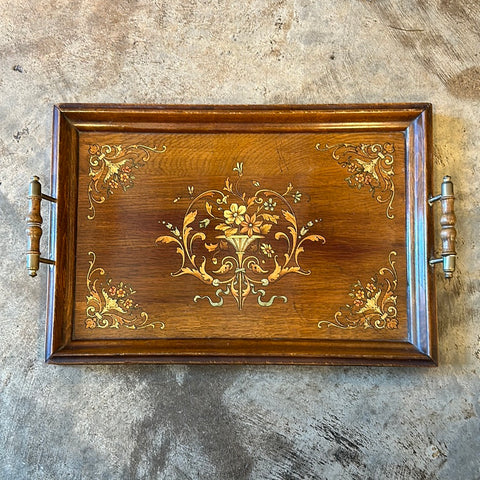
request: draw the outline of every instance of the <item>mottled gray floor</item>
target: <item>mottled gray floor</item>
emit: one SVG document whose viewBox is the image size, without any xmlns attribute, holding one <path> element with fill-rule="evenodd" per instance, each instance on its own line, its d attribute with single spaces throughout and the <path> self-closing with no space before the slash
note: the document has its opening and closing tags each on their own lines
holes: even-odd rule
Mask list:
<svg viewBox="0 0 480 480">
<path fill-rule="evenodd" d="M 480 119 L 480 7 L 477 0 L 362 0 L 247 0 L 243 2 L 175 0 L 104 1 L 0 0 L 0 182 L 1 255 L 0 268 L 0 479 L 408 479 L 478 479 L 480 442 L 479 402 L 480 346 L 479 169 Z M 321 103 L 431 101 L 435 107 L 435 177 L 452 174 L 456 183 L 459 238 L 458 274 L 448 284 L 439 277 L 440 367 L 436 369 L 264 367 L 188 367 L 180 366 L 70 367 L 48 366 L 43 363 L 46 281 L 45 272 L 32 281 L 24 269 L 26 192 L 29 175 L 41 174 L 46 183 L 50 160 L 52 104 L 66 102 L 199 103 Z"/>
</svg>

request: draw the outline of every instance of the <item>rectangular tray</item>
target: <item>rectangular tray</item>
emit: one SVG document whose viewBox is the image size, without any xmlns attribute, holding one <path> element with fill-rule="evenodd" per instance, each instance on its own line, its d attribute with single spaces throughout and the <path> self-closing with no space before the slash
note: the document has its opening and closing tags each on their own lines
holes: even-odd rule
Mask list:
<svg viewBox="0 0 480 480">
<path fill-rule="evenodd" d="M 415 365 L 436 365 L 437 351 L 434 276 L 427 259 L 433 255 L 432 216 L 427 201 L 431 189 L 431 104 L 320 106 L 156 106 L 64 104 L 54 108 L 54 145 L 52 169 L 52 195 L 58 198 L 52 208 L 51 249 L 57 264 L 49 267 L 46 360 L 51 363 L 243 363 Z"/>
</svg>

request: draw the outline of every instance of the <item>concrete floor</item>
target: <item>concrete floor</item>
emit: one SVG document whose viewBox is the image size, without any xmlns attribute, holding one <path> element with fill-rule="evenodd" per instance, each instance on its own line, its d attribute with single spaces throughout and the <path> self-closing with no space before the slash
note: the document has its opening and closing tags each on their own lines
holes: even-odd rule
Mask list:
<svg viewBox="0 0 480 480">
<path fill-rule="evenodd" d="M 0 0 L 0 179 L 1 259 L 0 264 L 0 479 L 414 479 L 480 479 L 480 325 L 479 185 L 480 104 L 480 8 L 478 0 L 274 0 L 246 0 L 241 2 L 177 0 L 100 1 L 86 0 Z M 399 102 L 431 101 L 435 108 L 435 177 L 452 174 L 456 185 L 459 240 L 458 274 L 447 283 L 438 274 L 440 365 L 437 369 L 369 368 L 124 366 L 62 367 L 43 364 L 46 282 L 45 271 L 36 279 L 29 278 L 24 267 L 26 192 L 29 176 L 39 173 L 47 185 L 50 159 L 52 104 L 62 102 L 198 103 L 320 103 Z"/>
</svg>

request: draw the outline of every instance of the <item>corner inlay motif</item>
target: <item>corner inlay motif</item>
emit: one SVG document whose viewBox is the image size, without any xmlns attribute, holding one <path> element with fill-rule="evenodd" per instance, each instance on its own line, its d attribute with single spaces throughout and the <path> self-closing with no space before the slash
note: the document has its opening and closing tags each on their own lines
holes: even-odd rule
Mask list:
<svg viewBox="0 0 480 480">
<path fill-rule="evenodd" d="M 386 213 L 387 218 L 393 219 L 394 215 L 392 214 L 395 192 L 395 188 L 393 180 L 394 172 L 393 166 L 394 162 L 393 154 L 395 150 L 393 143 L 388 143 L 381 144 L 364 144 L 356 145 L 348 144 L 324 145 L 319 143 L 314 147 L 320 151 L 331 151 L 332 157 L 340 165 L 347 170 L 348 175 L 344 181 L 351 187 L 359 190 L 366 188 L 371 192 L 372 198 L 375 198 L 378 202 L 387 204 Z"/>
<path fill-rule="evenodd" d="M 130 329 L 156 328 L 165 329 L 165 324 L 160 321 L 150 321 L 148 314 L 134 301 L 134 294 L 137 292 L 130 286 L 122 281 L 118 283 L 109 278 L 103 268 L 95 267 L 96 256 L 94 252 L 88 252 L 92 258 L 89 262 L 90 266 L 87 275 L 87 287 L 88 293 L 86 297 L 86 314 L 85 327 L 89 329 L 102 328 L 117 328 L 124 327 Z"/>
<path fill-rule="evenodd" d="M 150 158 L 151 153 L 163 153 L 167 150 L 165 145 L 159 150 L 155 147 L 150 147 L 143 145 L 132 145 L 128 146 L 118 145 L 102 145 L 92 144 L 89 148 L 89 175 L 90 179 L 87 193 L 89 201 L 89 213 L 87 218 L 91 220 L 95 218 L 95 204 L 99 204 L 104 203 L 106 199 L 112 195 L 119 189 L 126 191 L 134 185 L 135 175 L 135 171 L 146 164 Z"/>
<path fill-rule="evenodd" d="M 398 281 L 394 258 L 398 254 L 392 250 L 389 255 L 389 267 L 382 268 L 364 284 L 359 280 L 352 286 L 349 295 L 352 299 L 352 301 L 339 309 L 335 314 L 333 321 L 325 320 L 318 323 L 319 328 L 326 324 L 329 327 L 336 327 L 344 329 L 362 328 L 387 329 L 398 329 L 397 310 L 397 296 L 395 293 L 397 287 Z"/>
</svg>

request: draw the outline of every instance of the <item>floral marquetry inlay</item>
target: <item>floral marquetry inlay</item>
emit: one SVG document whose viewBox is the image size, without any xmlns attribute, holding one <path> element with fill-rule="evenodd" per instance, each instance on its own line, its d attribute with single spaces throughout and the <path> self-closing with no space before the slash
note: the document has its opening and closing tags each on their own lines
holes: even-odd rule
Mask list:
<svg viewBox="0 0 480 480">
<path fill-rule="evenodd" d="M 175 277 L 191 274 L 204 284 L 212 286 L 215 290 L 212 296 L 195 295 L 193 302 L 207 300 L 214 308 L 224 305 L 224 297 L 232 295 L 240 311 L 244 306 L 244 302 L 249 295 L 256 297 L 258 306 L 270 307 L 276 299 L 287 303 L 287 295 L 267 295 L 269 286 L 289 274 L 310 275 L 311 271 L 300 267 L 299 255 L 303 252 L 307 242 L 326 242 L 324 237 L 310 231 L 317 229 L 321 219 L 313 219 L 300 226 L 293 206 L 301 201 L 302 193 L 289 184 L 283 193 L 261 186 L 257 180 L 249 181 L 250 187 L 244 190 L 240 186 L 243 175 L 243 163 L 238 163 L 234 168 L 236 179 L 232 181 L 228 177 L 221 189 L 211 189 L 194 196 L 194 186 L 187 186 L 191 199 L 183 218 L 183 224 L 175 225 L 165 219 L 160 222 L 169 234 L 158 236 L 156 244 L 173 244 L 181 261 L 179 269 L 170 274 Z"/>
<path fill-rule="evenodd" d="M 371 277 L 367 282 L 363 283 L 359 280 L 352 286 L 349 295 L 353 300 L 336 312 L 332 321 L 328 320 L 319 322 L 317 327 L 322 328 L 323 325 L 345 329 L 362 328 L 387 329 L 398 329 L 397 310 L 397 296 L 395 293 L 398 281 L 394 258 L 398 254 L 392 250 L 389 255 L 389 267 L 381 268 L 378 273 Z"/>
<path fill-rule="evenodd" d="M 89 146 L 89 174 L 90 180 L 88 186 L 88 192 L 89 206 L 90 214 L 86 217 L 91 220 L 95 218 L 95 204 L 101 204 L 116 191 L 120 189 L 125 191 L 134 185 L 135 175 L 135 171 L 146 164 L 150 158 L 151 153 L 162 153 L 166 151 L 166 145 L 159 149 L 142 145 L 131 145 L 127 146 L 119 145 L 100 145 L 94 144 Z"/>
<path fill-rule="evenodd" d="M 330 151 L 333 158 L 340 165 L 347 170 L 348 176 L 344 179 L 348 185 L 353 188 L 360 189 L 367 188 L 378 202 L 387 204 L 386 215 L 389 219 L 393 219 L 394 215 L 392 214 L 395 192 L 395 188 L 393 180 L 394 172 L 393 166 L 394 162 L 393 152 L 395 151 L 393 143 L 375 144 L 363 144 L 357 145 L 347 144 L 325 145 L 318 143 L 315 148 L 320 151 Z"/>
<path fill-rule="evenodd" d="M 166 327 L 163 322 L 150 320 L 148 315 L 135 301 L 134 297 L 136 292 L 132 287 L 122 281 L 116 282 L 109 278 L 103 268 L 95 267 L 96 256 L 94 252 L 88 252 L 92 258 L 89 262 L 89 269 L 87 275 L 87 287 L 88 293 L 86 297 L 86 314 L 85 327 L 90 329 L 101 328 L 117 328 L 124 327 L 130 329 L 140 329 L 149 327 L 162 329 Z"/>
</svg>

